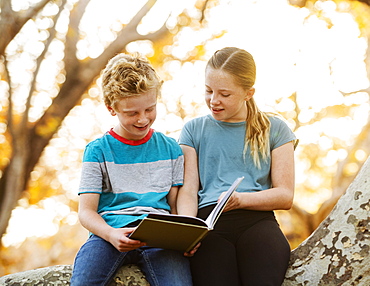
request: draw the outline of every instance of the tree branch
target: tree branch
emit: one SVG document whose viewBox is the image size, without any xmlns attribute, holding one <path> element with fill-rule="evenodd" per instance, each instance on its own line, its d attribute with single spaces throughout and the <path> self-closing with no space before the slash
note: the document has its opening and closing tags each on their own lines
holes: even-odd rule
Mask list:
<svg viewBox="0 0 370 286">
<path fill-rule="evenodd" d="M 64 5 L 66 4 L 66 0 L 62 0 L 60 4 L 60 7 L 58 12 L 54 17 L 53 25 L 49 30 L 48 28 L 49 34 L 49 36 L 45 44 L 45 46 L 42 52 L 39 56 L 36 61 L 36 69 L 34 73 L 26 103 L 26 108 L 23 114 L 22 122 L 19 129 L 21 130 L 25 130 L 28 123 L 29 115 L 29 110 L 31 106 L 31 101 L 34 90 L 35 92 L 36 86 L 37 76 L 39 72 L 41 65 L 41 64 L 44 59 L 45 55 L 48 50 L 51 43 L 54 40 L 56 33 L 55 27 L 63 9 Z"/>
<path fill-rule="evenodd" d="M 19 32 L 27 21 L 33 17 L 41 10 L 45 7 L 45 5 L 52 0 L 42 0 L 30 8 L 26 11 L 22 11 L 17 13 L 12 10 L 11 5 L 11 0 L 2 0 L 1 3 L 0 32 L 1 30 L 0 45 L 0 55 L 5 55 L 5 50 L 8 45 Z"/>
<path fill-rule="evenodd" d="M 79 38 L 79 25 L 82 17 L 90 0 L 80 0 L 76 5 L 76 7 L 71 11 L 70 18 L 70 22 L 66 39 L 65 44 L 65 57 L 64 57 L 66 73 L 68 77 L 68 75 L 74 75 L 78 72 L 79 62 L 76 55 L 77 49 L 77 45 Z"/>
</svg>

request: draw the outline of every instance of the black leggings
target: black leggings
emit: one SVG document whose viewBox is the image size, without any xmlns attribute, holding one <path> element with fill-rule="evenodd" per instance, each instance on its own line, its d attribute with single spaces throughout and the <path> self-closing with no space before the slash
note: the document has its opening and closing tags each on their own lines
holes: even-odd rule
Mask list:
<svg viewBox="0 0 370 286">
<path fill-rule="evenodd" d="M 222 214 L 217 223 L 214 230 L 210 232 L 202 242 L 201 246 L 196 253 L 191 259 L 191 267 L 193 278 L 194 286 L 205 286 L 209 285 L 216 286 L 236 286 L 281 285 L 284 279 L 290 256 L 290 247 L 288 242 L 278 225 L 273 212 L 254 211 L 242 210 L 234 210 Z M 205 219 L 214 206 L 210 206 L 199 210 L 198 216 Z"/>
</svg>

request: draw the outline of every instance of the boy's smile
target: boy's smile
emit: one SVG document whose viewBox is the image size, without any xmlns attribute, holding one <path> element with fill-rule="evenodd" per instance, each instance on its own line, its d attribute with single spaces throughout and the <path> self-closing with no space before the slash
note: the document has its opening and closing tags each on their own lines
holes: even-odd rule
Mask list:
<svg viewBox="0 0 370 286">
<path fill-rule="evenodd" d="M 130 140 L 139 140 L 144 138 L 148 133 L 150 129 L 156 118 L 156 114 L 157 92 L 154 88 L 140 95 L 121 99 L 116 105 L 115 110 L 111 107 L 107 106 L 108 110 L 110 111 L 113 116 L 117 115 L 119 123 L 114 129 L 115 132 L 124 138 Z"/>
</svg>

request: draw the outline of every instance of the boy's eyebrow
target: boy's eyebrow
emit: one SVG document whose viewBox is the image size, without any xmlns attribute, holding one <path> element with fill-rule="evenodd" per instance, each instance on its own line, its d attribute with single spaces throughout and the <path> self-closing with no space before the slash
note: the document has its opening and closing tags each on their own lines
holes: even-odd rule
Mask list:
<svg viewBox="0 0 370 286">
<path fill-rule="evenodd" d="M 125 109 L 121 111 L 125 113 L 131 112 L 135 112 L 138 110 L 134 109 Z M 148 109 L 156 106 L 158 104 L 156 103 L 152 105 L 144 109 Z"/>
</svg>

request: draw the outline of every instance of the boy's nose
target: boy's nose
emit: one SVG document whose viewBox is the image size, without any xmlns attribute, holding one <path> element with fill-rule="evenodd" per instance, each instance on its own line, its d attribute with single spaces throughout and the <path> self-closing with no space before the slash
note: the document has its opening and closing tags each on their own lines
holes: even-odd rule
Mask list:
<svg viewBox="0 0 370 286">
<path fill-rule="evenodd" d="M 144 115 L 139 115 L 137 122 L 140 123 L 146 123 L 147 121 L 147 119 L 145 115 L 143 114 Z"/>
</svg>

